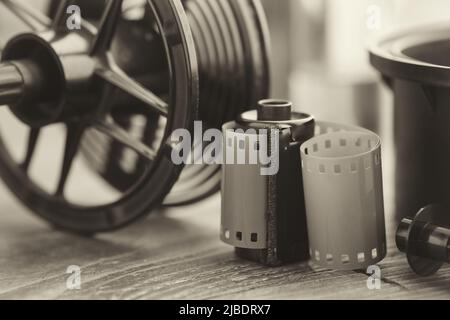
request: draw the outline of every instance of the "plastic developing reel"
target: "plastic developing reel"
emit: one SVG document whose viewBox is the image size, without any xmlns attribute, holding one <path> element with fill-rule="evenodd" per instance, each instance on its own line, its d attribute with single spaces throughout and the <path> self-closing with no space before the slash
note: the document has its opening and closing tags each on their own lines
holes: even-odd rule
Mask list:
<svg viewBox="0 0 450 320">
<path fill-rule="evenodd" d="M 305 208 L 301 175 L 293 172 L 301 172 L 300 161 L 300 145 L 314 135 L 314 119 L 309 115 L 291 112 L 291 103 L 284 101 L 266 100 L 259 103 L 258 110 L 246 112 L 236 121 L 224 124 L 224 155 L 225 163 L 222 167 L 223 176 L 222 183 L 222 203 L 221 236 L 222 241 L 236 248 L 236 254 L 242 258 L 273 266 L 296 261 L 303 261 L 309 259 Z M 261 157 L 268 155 L 264 162 Z"/>
<path fill-rule="evenodd" d="M 316 126 L 316 136 L 305 143 L 301 146 L 302 168 L 306 207 L 310 252 L 311 257 L 315 264 L 325 267 L 341 270 L 351 270 L 364 269 L 381 261 L 386 256 L 386 240 L 383 198 L 381 154 L 381 142 L 379 137 L 368 130 L 329 123 L 318 122 Z"/>
</svg>

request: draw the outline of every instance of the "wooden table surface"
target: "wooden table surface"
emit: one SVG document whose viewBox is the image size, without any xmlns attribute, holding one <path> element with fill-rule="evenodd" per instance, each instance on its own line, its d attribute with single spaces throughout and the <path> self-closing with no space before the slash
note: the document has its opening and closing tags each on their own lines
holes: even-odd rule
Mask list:
<svg viewBox="0 0 450 320">
<path fill-rule="evenodd" d="M 86 238 L 65 233 L 51 228 L 18 203 L 2 183 L 0 189 L 0 299 L 355 299 L 450 298 L 450 268 L 445 268 L 431 278 L 419 278 L 410 271 L 404 255 L 395 250 L 392 236 L 395 227 L 393 223 L 388 223 L 389 255 L 380 265 L 382 272 L 381 290 L 368 290 L 366 283 L 368 276 L 361 272 L 347 272 L 319 269 L 308 263 L 295 264 L 277 268 L 270 268 L 238 259 L 232 248 L 219 241 L 220 199 L 218 195 L 192 206 L 155 212 L 146 219 L 116 233 L 100 235 L 94 238 Z M 392 174 L 394 170 L 391 151 L 384 152 L 384 160 L 386 217 L 392 216 L 393 210 Z M 66 281 L 69 276 L 66 272 L 69 265 L 81 266 L 81 290 L 67 290 Z M 44 165 L 48 168 L 40 172 L 43 177 L 55 170 L 48 154 L 44 154 Z M 60 136 L 52 133 L 53 138 Z"/>
<path fill-rule="evenodd" d="M 444 269 L 431 278 L 418 278 L 409 270 L 404 256 L 391 247 L 389 255 L 380 265 L 382 270 L 382 285 L 380 290 L 368 290 L 366 285 L 367 275 L 356 272 L 343 272 L 315 268 L 308 263 L 295 264 L 278 268 L 268 268 L 236 258 L 232 249 L 218 241 L 219 209 L 219 197 L 214 198 L 194 207 L 156 215 L 119 232 L 90 239 L 72 235 L 53 230 L 37 219 L 6 195 L 0 199 L 3 207 L 0 222 L 0 299 L 320 299 L 441 298 L 450 298 L 450 268 Z M 82 285 L 80 290 L 67 290 L 66 285 L 66 270 L 69 265 L 80 265 Z"/>
<path fill-rule="evenodd" d="M 221 243 L 218 238 L 219 224 L 219 196 L 214 197 L 196 206 L 156 213 L 144 221 L 118 232 L 93 238 L 84 238 L 54 230 L 34 217 L 2 189 L 0 227 L 0 299 L 250 299 L 313 299 L 326 298 L 334 299 L 361 298 L 368 299 L 391 298 L 450 298 L 450 268 L 444 269 L 431 278 L 418 278 L 408 268 L 404 255 L 397 252 L 391 245 L 389 256 L 380 264 L 383 278 L 381 290 L 368 290 L 366 285 L 367 275 L 356 272 L 346 272 L 318 269 L 307 263 L 296 264 L 278 268 L 268 268 L 236 258 L 231 248 Z M 82 290 L 66 290 L 66 270 L 69 265 L 81 266 Z"/>
</svg>

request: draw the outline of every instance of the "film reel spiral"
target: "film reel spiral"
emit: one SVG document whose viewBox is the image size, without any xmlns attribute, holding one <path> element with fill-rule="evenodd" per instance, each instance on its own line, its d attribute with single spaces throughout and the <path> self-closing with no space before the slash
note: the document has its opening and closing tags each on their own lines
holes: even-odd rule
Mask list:
<svg viewBox="0 0 450 320">
<path fill-rule="evenodd" d="M 199 98 L 199 118 L 207 128 L 220 128 L 223 123 L 233 120 L 240 114 L 250 108 L 254 108 L 259 100 L 269 95 L 269 64 L 268 60 L 269 44 L 267 27 L 262 7 L 259 0 L 186 0 L 182 2 L 194 40 L 198 60 L 200 93 Z M 127 190 L 142 174 L 146 160 L 135 156 L 121 144 L 90 129 L 85 136 L 82 146 L 82 151 L 94 170 L 115 188 L 121 191 Z M 178 180 L 164 200 L 165 205 L 182 205 L 198 201 L 220 190 L 220 166 L 202 165 L 186 165 Z M 164 135 L 165 119 L 149 114 L 140 104 L 133 107 L 120 108 L 114 115 L 115 120 L 124 129 L 149 146 L 158 145 Z M 142 30 L 142 20 L 122 22 L 125 32 L 117 39 L 116 50 L 118 57 L 124 46 L 128 46 L 130 34 L 136 34 L 136 30 Z M 166 94 L 165 86 L 153 84 L 152 88 L 160 88 L 162 96 Z M 138 41 L 146 43 L 145 33 L 141 32 Z M 145 68 L 134 68 L 133 72 L 142 72 Z M 147 46 L 154 47 L 150 40 Z M 134 10 L 140 6 L 136 5 Z"/>
<path fill-rule="evenodd" d="M 377 135 L 367 130 L 343 125 L 316 121 L 310 116 L 298 113 L 290 113 L 290 103 L 286 101 L 261 101 L 258 113 L 244 114 L 238 121 L 225 125 L 226 142 L 237 153 L 240 148 L 250 155 L 255 143 L 265 138 L 260 134 L 228 132 L 229 129 L 273 129 L 279 131 L 279 172 L 273 175 L 262 175 L 260 171 L 261 165 L 224 164 L 223 169 L 221 238 L 225 243 L 234 246 L 239 256 L 273 266 L 295 261 L 305 261 L 311 256 L 315 264 L 336 269 L 348 270 L 363 269 L 382 260 L 386 254 L 386 242 L 383 197 L 381 159 L 381 141 Z"/>
<path fill-rule="evenodd" d="M 24 154 L 12 156 L 10 141 L 17 145 L 17 137 L 6 138 L 8 130 L 2 130 L 0 145 L 0 175 L 14 194 L 35 213 L 59 228 L 85 234 L 115 230 L 142 217 L 163 203 L 176 204 L 192 202 L 217 190 L 220 180 L 219 167 L 191 166 L 185 169 L 171 160 L 171 134 L 178 129 L 185 129 L 192 133 L 194 120 L 201 119 L 211 127 L 217 127 L 253 105 L 259 98 L 268 94 L 268 46 L 265 19 L 258 0 L 201 1 L 195 0 L 75 0 L 53 1 L 50 17 L 19 1 L 6 0 L 0 2 L 1 14 L 11 16 L 30 31 L 11 35 L 0 41 L 3 45 L 0 68 L 0 105 L 7 105 L 13 117 L 25 130 Z M 100 174 L 109 185 L 102 184 L 103 189 L 113 186 L 112 197 L 97 201 L 97 193 L 89 193 L 80 201 L 73 199 L 70 184 L 80 152 L 84 154 L 94 169 L 83 182 L 83 186 Z M 60 165 L 55 163 L 55 185 L 46 184 L 48 178 L 35 179 L 33 172 L 37 151 L 44 145 L 49 155 L 54 152 L 53 143 L 42 143 L 51 129 L 57 127 L 66 133 L 63 139 Z M 67 7 L 73 4 L 79 5 L 82 13 L 80 29 L 68 30 L 66 23 Z"/>
</svg>

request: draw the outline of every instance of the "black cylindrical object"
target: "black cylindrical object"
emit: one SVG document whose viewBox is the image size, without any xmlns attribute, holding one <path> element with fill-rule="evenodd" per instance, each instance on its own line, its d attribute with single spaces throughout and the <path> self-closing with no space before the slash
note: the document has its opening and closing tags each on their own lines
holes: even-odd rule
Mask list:
<svg viewBox="0 0 450 320">
<path fill-rule="evenodd" d="M 396 235 L 396 243 L 399 250 L 407 254 L 407 259 L 410 266 L 415 273 L 422 276 L 429 276 L 435 273 L 442 267 L 444 263 L 450 263 L 450 220 L 449 209 L 441 205 L 430 205 L 423 208 L 412 218 L 404 218 L 399 225 Z"/>
<path fill-rule="evenodd" d="M 285 101 L 273 100 L 264 100 L 259 103 L 258 111 L 247 111 L 236 121 L 224 125 L 225 164 L 223 166 L 221 238 L 225 243 L 235 246 L 238 256 L 272 266 L 295 261 L 303 261 L 309 259 L 309 253 L 304 196 L 301 170 L 300 145 L 314 136 L 315 123 L 313 117 L 299 113 L 291 113 L 291 104 Z M 258 154 L 262 150 L 266 151 L 278 161 L 278 169 L 265 175 L 261 172 L 268 166 L 259 161 L 251 163 L 251 154 Z M 244 163 L 232 162 L 239 158 L 239 152 L 245 159 Z M 278 133 L 274 138 L 273 131 Z"/>
<path fill-rule="evenodd" d="M 399 219 L 412 214 L 429 203 L 441 203 L 448 206 L 450 199 L 450 39 L 449 35 L 450 25 L 446 24 L 397 33 L 387 36 L 372 47 L 370 55 L 372 65 L 381 72 L 386 82 L 394 92 L 395 99 L 394 124 L 394 132 L 396 152 L 396 210 Z"/>
</svg>

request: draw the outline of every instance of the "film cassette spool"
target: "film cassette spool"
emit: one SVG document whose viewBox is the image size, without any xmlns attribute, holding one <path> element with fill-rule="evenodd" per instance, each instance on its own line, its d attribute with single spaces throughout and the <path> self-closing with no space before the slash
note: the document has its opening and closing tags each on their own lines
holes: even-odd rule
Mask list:
<svg viewBox="0 0 450 320">
<path fill-rule="evenodd" d="M 316 124 L 316 136 L 305 143 L 301 146 L 302 167 L 310 250 L 310 254 L 315 264 L 325 267 L 342 270 L 364 269 L 381 261 L 386 256 L 386 239 L 384 213 L 381 156 L 381 140 L 376 134 L 364 129 L 323 122 Z"/>
<path fill-rule="evenodd" d="M 224 156 L 226 162 L 222 167 L 222 203 L 221 236 L 222 241 L 235 247 L 238 256 L 270 266 L 274 266 L 289 262 L 309 260 L 305 209 L 301 174 L 292 174 L 296 172 L 301 173 L 300 158 L 300 145 L 314 135 L 314 119 L 309 115 L 291 112 L 291 103 L 284 101 L 267 100 L 259 102 L 258 111 L 247 111 L 235 122 L 227 123 L 223 127 L 225 141 Z M 267 164 L 260 161 L 251 162 L 251 157 L 263 149 L 277 160 L 278 170 L 262 174 L 262 169 L 268 169 Z M 278 143 L 276 150 L 272 147 L 275 139 Z M 237 161 L 240 153 L 244 161 Z M 267 140 L 266 148 L 262 147 Z M 274 137 L 271 133 L 279 133 Z"/>
<path fill-rule="evenodd" d="M 423 208 L 413 217 L 404 218 L 399 225 L 396 234 L 396 244 L 400 252 L 406 253 L 408 263 L 413 271 L 417 274 L 424 277 L 433 275 L 446 263 L 450 263 L 450 218 L 448 206 L 437 204 L 433 204 Z"/>
</svg>

